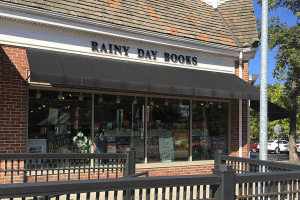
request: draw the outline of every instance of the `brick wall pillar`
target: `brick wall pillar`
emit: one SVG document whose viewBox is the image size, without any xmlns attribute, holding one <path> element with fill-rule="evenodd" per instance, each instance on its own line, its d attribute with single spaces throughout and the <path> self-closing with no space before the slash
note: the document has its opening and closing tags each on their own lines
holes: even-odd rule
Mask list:
<svg viewBox="0 0 300 200">
<path fill-rule="evenodd" d="M 0 153 L 25 153 L 26 135 L 26 109 L 27 89 L 26 91 L 27 84 L 25 80 L 26 76 L 26 71 L 29 67 L 26 52 L 24 48 L 9 46 L 0 45 L 0 114 Z"/>
<path fill-rule="evenodd" d="M 230 134 L 230 150 L 229 155 L 234 156 L 239 156 L 239 99 L 235 99 L 231 101 L 231 116 L 230 123 L 231 121 Z M 248 137 L 247 133 L 248 129 L 248 100 L 242 100 L 242 157 L 248 157 Z M 242 74 L 242 79 L 247 82 L 249 77 L 248 70 L 248 61 L 243 61 Z M 235 66 L 235 73 L 238 77 L 239 75 L 239 61 L 236 61 Z"/>
</svg>

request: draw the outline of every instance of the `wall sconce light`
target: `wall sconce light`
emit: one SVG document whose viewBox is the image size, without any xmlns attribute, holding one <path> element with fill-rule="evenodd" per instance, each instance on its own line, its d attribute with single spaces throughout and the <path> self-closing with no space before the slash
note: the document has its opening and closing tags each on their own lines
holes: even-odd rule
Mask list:
<svg viewBox="0 0 300 200">
<path fill-rule="evenodd" d="M 164 104 L 166 106 L 170 105 L 169 104 L 169 103 L 166 98 L 166 102 L 165 100 Z"/>
<path fill-rule="evenodd" d="M 222 106 L 220 102 L 219 101 L 218 107 L 219 109 L 223 107 Z"/>
<path fill-rule="evenodd" d="M 78 96 L 79 101 L 83 101 L 84 97 L 81 92 L 79 98 Z"/>
<path fill-rule="evenodd" d="M 119 94 L 118 97 L 116 98 L 116 102 L 118 105 L 121 101 L 120 97 L 119 99 Z"/>
<path fill-rule="evenodd" d="M 59 96 L 58 94 L 58 99 L 61 100 L 65 99 L 64 98 L 61 92 L 61 90 Z"/>
<path fill-rule="evenodd" d="M 179 105 L 179 107 L 182 107 L 182 100 L 180 100 Z"/>
<path fill-rule="evenodd" d="M 197 106 L 197 104 L 194 100 L 193 105 L 193 107 L 196 108 Z"/>
<path fill-rule="evenodd" d="M 137 101 L 136 96 L 133 101 L 133 104 L 137 104 Z"/>
<path fill-rule="evenodd" d="M 41 94 L 38 89 L 37 93 L 35 93 L 36 98 L 41 98 Z"/>
<path fill-rule="evenodd" d="M 206 109 L 207 108 L 209 108 L 209 103 L 207 101 L 205 104 Z"/>
<path fill-rule="evenodd" d="M 149 103 L 151 107 L 152 106 L 154 105 L 154 100 L 153 102 L 152 97 Z"/>
<path fill-rule="evenodd" d="M 99 97 L 98 96 L 98 101 L 99 103 L 103 102 L 103 96 L 102 98 L 101 93 Z"/>
</svg>

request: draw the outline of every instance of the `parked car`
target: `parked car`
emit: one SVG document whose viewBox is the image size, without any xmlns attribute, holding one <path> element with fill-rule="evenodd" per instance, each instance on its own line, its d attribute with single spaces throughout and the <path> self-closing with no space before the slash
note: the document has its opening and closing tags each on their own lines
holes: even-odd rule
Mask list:
<svg viewBox="0 0 300 200">
<path fill-rule="evenodd" d="M 267 148 L 268 152 L 273 152 L 277 154 L 281 153 L 282 152 L 288 152 L 289 146 L 289 145 L 288 141 L 284 140 L 268 140 L 267 143 Z"/>
<path fill-rule="evenodd" d="M 300 141 L 296 141 L 296 145 L 297 153 L 300 154 Z M 289 150 L 289 144 L 287 148 L 288 148 L 288 152 Z"/>
<path fill-rule="evenodd" d="M 255 140 L 251 140 L 250 143 L 249 147 L 250 151 L 254 153 L 258 151 L 257 147 L 259 142 Z"/>
</svg>

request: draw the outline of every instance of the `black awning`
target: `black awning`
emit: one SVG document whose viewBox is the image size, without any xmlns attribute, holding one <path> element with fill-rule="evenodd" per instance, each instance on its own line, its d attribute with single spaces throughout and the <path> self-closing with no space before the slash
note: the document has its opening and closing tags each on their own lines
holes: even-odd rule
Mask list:
<svg viewBox="0 0 300 200">
<path fill-rule="evenodd" d="M 57 52 L 27 48 L 27 52 L 30 70 L 31 81 L 36 82 L 42 82 L 54 84 L 93 87 L 108 89 L 113 89 L 133 91 L 172 94 L 213 97 L 237 99 L 259 99 L 259 91 L 249 84 L 233 74 L 219 73 L 192 69 L 141 63 L 128 61 L 87 56 Z"/>
<path fill-rule="evenodd" d="M 269 121 L 277 120 L 280 119 L 289 118 L 289 112 L 283 108 L 275 104 L 268 101 L 268 117 Z M 260 112 L 260 101 L 258 100 L 251 100 L 250 104 L 250 108 L 254 109 L 255 111 Z"/>
</svg>

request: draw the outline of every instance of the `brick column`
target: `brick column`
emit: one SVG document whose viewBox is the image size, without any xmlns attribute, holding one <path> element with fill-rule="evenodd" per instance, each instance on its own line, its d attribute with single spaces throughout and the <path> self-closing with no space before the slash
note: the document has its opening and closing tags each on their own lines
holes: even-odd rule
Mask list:
<svg viewBox="0 0 300 200">
<path fill-rule="evenodd" d="M 234 98 L 231 102 L 231 108 L 230 112 L 231 112 L 230 120 L 231 124 L 230 131 L 230 145 L 231 149 L 230 150 L 229 155 L 234 156 L 239 156 L 239 100 Z M 247 136 L 248 114 L 247 110 L 248 100 L 242 100 L 242 157 L 248 157 L 248 156 L 247 147 L 248 149 Z M 243 61 L 242 75 L 242 79 L 247 82 L 249 77 L 248 70 L 248 61 Z M 235 61 L 235 73 L 238 77 L 239 75 L 239 61 Z"/>
<path fill-rule="evenodd" d="M 9 46 L 0 45 L 0 114 L 0 153 L 25 153 L 26 135 L 26 109 L 27 89 L 26 91 L 27 84 L 25 80 L 26 76 L 26 71 L 29 67 L 25 48 Z"/>
</svg>

